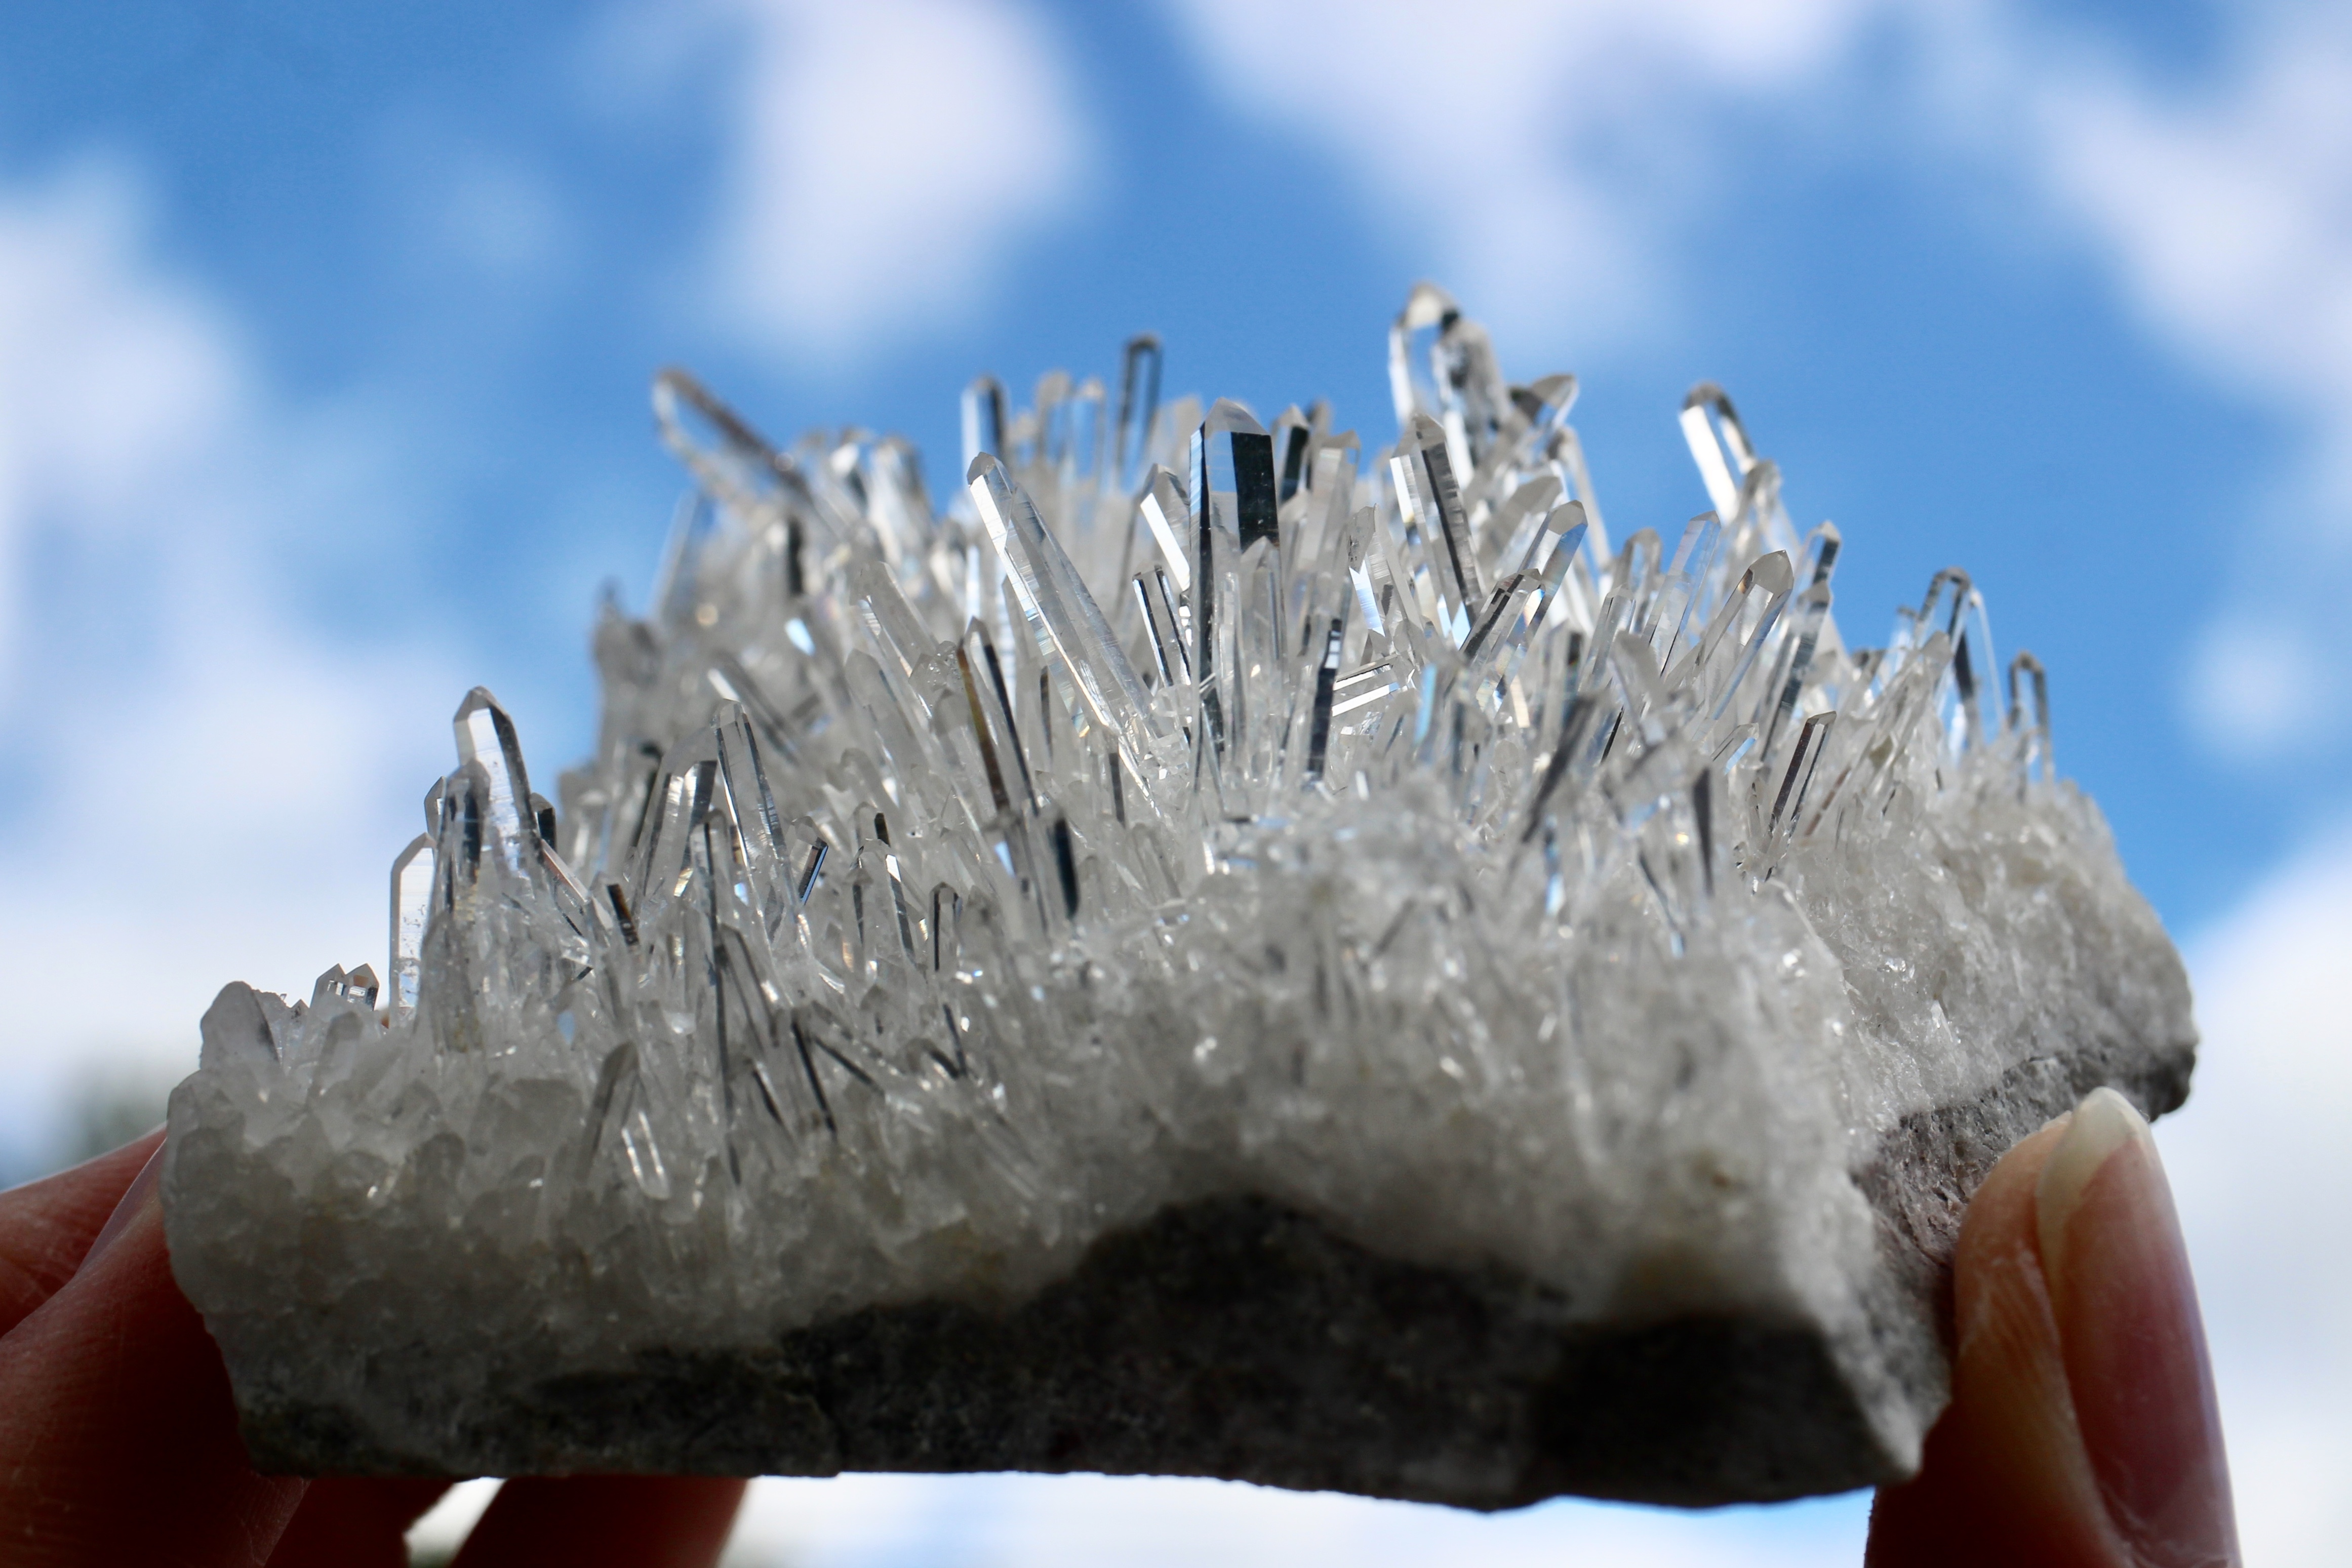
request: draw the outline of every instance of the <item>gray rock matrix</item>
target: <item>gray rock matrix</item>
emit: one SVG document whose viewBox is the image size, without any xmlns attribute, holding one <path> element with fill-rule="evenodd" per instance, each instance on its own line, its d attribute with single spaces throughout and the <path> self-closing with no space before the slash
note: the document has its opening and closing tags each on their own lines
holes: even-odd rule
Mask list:
<svg viewBox="0 0 2352 1568">
<path fill-rule="evenodd" d="M 1117 388 L 1050 375 L 1022 411 L 984 378 L 966 392 L 965 486 L 936 509 L 904 442 L 821 431 L 780 453 L 682 373 L 656 383 L 662 432 L 696 479 L 645 620 L 608 605 L 595 637 L 605 701 L 598 753 L 539 797 L 508 716 L 478 688 L 456 716 L 458 759 L 394 868 L 389 970 L 331 968 L 303 1003 L 230 985 L 205 1019 L 201 1068 L 173 1093 L 163 1188 L 174 1270 L 224 1351 L 256 1463 L 310 1474 L 1032 1470 L 1206 1475 L 1496 1510 L 1567 1492 L 1697 1506 L 1845 1490 L 1907 1475 L 1946 1395 L 1948 1259 L 1969 1194 L 2011 1143 L 2104 1083 L 2156 1116 L 2183 1101 L 2196 1046 L 2183 968 L 2088 800 L 2055 772 L 2040 664 L 1996 663 L 1981 596 L 1961 571 L 1940 572 L 1882 648 L 1849 647 L 1831 613 L 1838 530 L 1799 532 L 1727 397 L 1702 385 L 1681 418 L 1710 510 L 1612 545 L 1572 424 L 1573 378 L 1507 383 L 1482 329 L 1424 285 L 1390 332 L 1400 440 L 1371 457 L 1318 405 L 1264 424 L 1234 402 L 1160 402 L 1157 340 L 1130 342 Z"/>
</svg>

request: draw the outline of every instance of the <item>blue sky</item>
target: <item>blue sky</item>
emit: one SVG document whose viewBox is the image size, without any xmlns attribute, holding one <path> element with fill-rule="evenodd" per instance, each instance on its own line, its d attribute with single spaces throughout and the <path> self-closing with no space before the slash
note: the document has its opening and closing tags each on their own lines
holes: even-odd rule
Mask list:
<svg viewBox="0 0 2352 1568">
<path fill-rule="evenodd" d="M 2344 764 L 2352 754 L 2352 621 L 2335 607 L 2352 554 L 2352 26 L 2317 5 L 1603 0 L 1579 6 L 1201 0 L 1119 7 L 1010 0 L 352 5 L 17 6 L 0 28 L 0 861 L 16 1021 L 0 1043 L 0 1166 L 37 1159 L 50 1110 L 92 1072 L 184 1070 L 203 1002 L 230 975 L 294 990 L 331 961 L 380 956 L 383 870 L 446 753 L 446 714 L 479 680 L 515 708 L 534 759 L 564 760 L 592 732 L 585 614 L 603 580 L 641 595 L 678 479 L 650 438 L 645 383 L 660 363 L 690 363 L 772 434 L 848 422 L 908 432 L 947 475 L 959 387 L 983 368 L 1022 390 L 1051 366 L 1106 372 L 1129 331 L 1165 335 L 1171 388 L 1239 396 L 1265 413 L 1322 394 L 1373 444 L 1391 437 L 1382 333 L 1412 281 L 1434 277 L 1491 326 L 1513 378 L 1574 370 L 1598 492 L 1613 527 L 1670 526 L 1706 504 L 1672 419 L 1692 381 L 1727 385 L 1803 519 L 1844 528 L 1838 615 L 1864 643 L 1947 563 L 1975 572 L 2003 651 L 2029 645 L 2051 666 L 2061 764 L 2104 804 L 2134 875 L 2191 950 L 2213 1054 L 2179 1136 L 2221 1187 L 2255 1142 L 2313 1152 L 2265 1106 L 2340 1080 L 2331 952 L 2280 973 L 2282 909 L 2336 912 L 2352 894 Z M 2282 1552 L 2352 1539 L 2341 1510 L 2271 1537 Z"/>
<path fill-rule="evenodd" d="M 777 6 L 713 3 L 677 8 L 405 6 L 397 16 L 284 6 L 45 8 L 0 57 L 0 173 L 23 200 L 115 202 L 131 266 L 203 296 L 277 418 L 329 420 L 327 460 L 382 464 L 365 522 L 322 517 L 298 530 L 301 564 L 347 580 L 310 628 L 328 639 L 428 637 L 521 705 L 546 748 L 585 735 L 585 665 L 565 647 L 599 579 L 643 580 L 672 476 L 646 435 L 642 382 L 664 361 L 693 362 L 772 431 L 856 420 L 950 446 L 955 388 L 983 367 L 1023 387 L 1051 365 L 1096 368 L 1139 326 L 1168 336 L 1172 382 L 1269 407 L 1322 393 L 1374 437 L 1388 434 L 1380 331 L 1413 277 L 1435 275 L 1494 325 L 1516 374 L 1575 369 L 1603 501 L 1622 516 L 1665 522 L 1699 504 L 1669 415 L 1691 381 L 1723 381 L 1787 471 L 1796 505 L 1849 531 L 1844 622 L 1864 639 L 1942 564 L 1968 564 L 1990 593 L 1997 632 L 2053 664 L 2070 767 L 2106 806 L 2140 881 L 2176 925 L 2217 913 L 2324 810 L 2347 725 L 2340 690 L 2318 722 L 2229 727 L 2194 674 L 2219 622 L 2215 572 L 2185 563 L 2293 527 L 2316 465 L 2291 384 L 2266 394 L 2259 350 L 2236 366 L 2145 298 L 2106 224 L 2048 170 L 2063 131 L 2017 128 L 2068 87 L 2050 56 L 2082 55 L 2135 112 L 2180 89 L 2230 103 L 2257 32 L 2189 6 L 1982 13 L 1968 28 L 1867 0 L 1809 0 L 1778 30 L 1708 4 L 1593 9 L 1653 19 L 1542 44 L 1507 16 L 1415 72 L 1346 56 L 1315 5 L 1286 7 L 992 8 L 971 37 L 909 51 L 887 21 L 800 29 Z M 1009 82 L 972 82 L 882 151 L 859 151 L 857 71 L 957 78 L 954 47 L 1000 34 Z M 1516 36 L 1538 61 L 1504 88 L 1533 100 L 1446 120 Z M 1518 201 L 1538 212 L 1515 230 L 1493 214 Z M 0 761 L 18 789 L 37 758 Z M 1702 49 L 1676 33 L 1739 35 Z"/>
</svg>

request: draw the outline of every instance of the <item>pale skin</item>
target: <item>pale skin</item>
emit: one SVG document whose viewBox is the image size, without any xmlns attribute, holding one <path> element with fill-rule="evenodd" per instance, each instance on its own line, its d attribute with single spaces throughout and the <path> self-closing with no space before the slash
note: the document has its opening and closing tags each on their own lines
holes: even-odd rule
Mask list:
<svg viewBox="0 0 2352 1568">
<path fill-rule="evenodd" d="M 1878 1494 L 1866 1562 L 1874 1568 L 1999 1563 L 2028 1568 L 2198 1568 L 2240 1562 L 2221 1436 L 2192 1283 L 2160 1164 L 2144 1123 L 2111 1093 L 2027 1138 L 2000 1161 L 1970 1207 L 1955 1259 L 1955 1400 L 1931 1436 L 1920 1476 Z M 236 1568 L 404 1564 L 404 1531 L 446 1488 L 441 1480 L 305 1480 L 258 1475 L 247 1465 L 219 1354 L 170 1276 L 156 1185 L 161 1131 L 72 1170 L 0 1194 L 0 1563 L 15 1566 L 148 1564 Z M 579 1568 L 706 1568 L 720 1556 L 744 1483 L 701 1478 L 590 1478 L 509 1481 L 460 1551 L 462 1568 L 547 1563 Z"/>
</svg>

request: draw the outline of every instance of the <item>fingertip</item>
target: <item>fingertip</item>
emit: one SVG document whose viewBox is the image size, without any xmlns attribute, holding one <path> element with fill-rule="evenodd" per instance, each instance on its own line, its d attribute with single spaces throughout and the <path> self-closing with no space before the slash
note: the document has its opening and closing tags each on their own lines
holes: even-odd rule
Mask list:
<svg viewBox="0 0 2352 1568">
<path fill-rule="evenodd" d="M 2056 1303 L 2066 1294 L 2068 1273 L 2065 1256 L 2071 1221 L 2084 1201 L 2092 1180 L 2126 1145 L 2140 1144 L 2153 1153 L 2153 1137 L 2147 1124 L 2127 1100 L 2111 1088 L 2095 1089 L 2065 1121 L 2062 1134 L 2051 1148 L 2034 1184 L 2036 1239 L 2045 1277 Z"/>
<path fill-rule="evenodd" d="M 2128 1562 L 2106 1521 L 2074 1415 L 2055 1322 L 2039 1260 L 2036 1186 L 2074 1120 L 2064 1115 L 2017 1144 L 1997 1163 L 1970 1203 L 1955 1251 L 1952 1401 L 1927 1437 L 1920 1473 L 1910 1481 L 1882 1489 L 1874 1504 L 1866 1563 L 1883 1568 L 1923 1568 L 1995 1562 L 2060 1568 L 2118 1568 Z"/>
<path fill-rule="evenodd" d="M 312 1482 L 268 1560 L 268 1568 L 406 1568 L 409 1559 L 404 1532 L 449 1489 L 450 1481 L 428 1479 L 368 1479 L 328 1478 Z"/>
<path fill-rule="evenodd" d="M 516 1564 L 559 1563 L 580 1568 L 710 1568 L 723 1551 L 747 1483 L 736 1478 L 584 1476 L 558 1478 L 523 1478 L 506 1481 L 459 1551 L 452 1568 L 509 1568 Z"/>
<path fill-rule="evenodd" d="M 2086 1100 L 2037 1185 L 2038 1228 L 2069 1391 L 2106 1515 L 2127 1542 L 2148 1563 L 2220 1564 L 2239 1561 L 2231 1491 L 2215 1393 L 2193 1277 L 2159 1155 L 2148 1125 L 2122 1096 L 2103 1089 Z"/>
</svg>

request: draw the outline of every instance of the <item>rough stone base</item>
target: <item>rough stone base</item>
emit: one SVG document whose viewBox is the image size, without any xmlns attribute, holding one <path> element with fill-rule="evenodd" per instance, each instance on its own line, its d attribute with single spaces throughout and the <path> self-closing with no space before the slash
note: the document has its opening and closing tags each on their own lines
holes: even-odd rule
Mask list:
<svg viewBox="0 0 2352 1568">
<path fill-rule="evenodd" d="M 650 1352 L 627 1369 L 551 1376 L 533 1345 L 509 1346 L 464 1421 L 428 1455 L 397 1450 L 341 1407 L 303 1403 L 281 1387 L 241 1386 L 245 1438 L 257 1467 L 287 1473 L 468 1475 L 623 1471 L 739 1475 L 1024 1470 L 1202 1476 L 1497 1510 L 1564 1493 L 1690 1506 L 1790 1499 L 1899 1479 L 1907 1458 L 1886 1452 L 1864 1411 L 1886 1390 L 1857 1389 L 1815 1326 L 1719 1316 L 1604 1326 L 1573 1322 L 1559 1294 L 1504 1270 L 1459 1271 L 1388 1260 L 1339 1236 L 1313 1218 L 1257 1197 L 1184 1204 L 1096 1242 L 1072 1274 L 1016 1306 L 995 1309 L 942 1301 L 866 1310 L 796 1333 L 758 1352 Z M 2023 1063 L 1980 1100 L 1907 1119 L 1857 1179 L 1881 1216 L 1881 1277 L 1869 1294 L 1884 1365 L 1925 1424 L 1946 1396 L 1938 1323 L 1948 1318 L 1949 1252 L 1966 1201 L 2000 1151 L 2101 1082 L 2116 1085 L 2153 1116 L 2181 1103 L 2194 1052 L 2185 1041 L 2152 1051 L 2113 1041 Z M 433 1354 L 421 1345 L 413 1368 L 388 1356 L 367 1368 L 372 1389 L 429 1388 Z"/>
<path fill-rule="evenodd" d="M 715 1474 L 1016 1470 L 1210 1476 L 1488 1509 L 1515 1507 L 1563 1492 L 1685 1505 L 1780 1499 L 1873 1484 L 1890 1471 L 1820 1338 L 1805 1329 L 1696 1318 L 1616 1331 L 1569 1325 L 1558 1296 L 1517 1279 L 1392 1262 L 1339 1239 L 1316 1221 L 1255 1198 L 1188 1204 L 1096 1244 L 1076 1273 L 1008 1312 L 940 1302 L 865 1311 L 797 1333 L 760 1354 L 653 1354 L 627 1372 L 565 1376 L 516 1387 L 505 1419 L 431 1464 L 372 1448 L 338 1411 L 282 1406 L 247 1410 L 245 1435 L 257 1466 L 280 1471 L 491 1473 L 666 1469 Z"/>
</svg>

